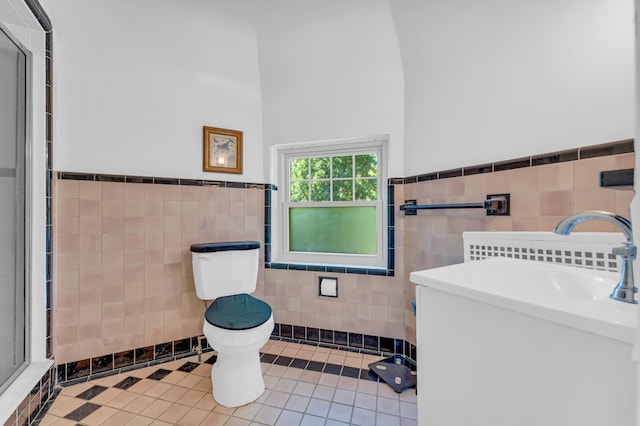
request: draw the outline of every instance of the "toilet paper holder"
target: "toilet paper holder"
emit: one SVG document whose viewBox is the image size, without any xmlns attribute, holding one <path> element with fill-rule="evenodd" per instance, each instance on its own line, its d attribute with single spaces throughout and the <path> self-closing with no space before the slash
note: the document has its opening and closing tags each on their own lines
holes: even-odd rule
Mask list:
<svg viewBox="0 0 640 426">
<path fill-rule="evenodd" d="M 318 279 L 318 292 L 319 296 L 330 297 L 338 297 L 338 278 L 334 277 L 327 277 L 320 276 Z"/>
</svg>

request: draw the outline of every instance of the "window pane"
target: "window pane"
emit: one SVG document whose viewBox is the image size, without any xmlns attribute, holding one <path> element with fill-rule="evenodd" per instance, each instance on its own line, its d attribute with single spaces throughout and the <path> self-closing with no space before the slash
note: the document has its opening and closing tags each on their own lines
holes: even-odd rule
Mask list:
<svg viewBox="0 0 640 426">
<path fill-rule="evenodd" d="M 308 181 L 303 181 L 301 182 L 292 182 L 290 185 L 290 202 L 309 201 L 309 188 Z"/>
<path fill-rule="evenodd" d="M 343 178 L 352 177 L 353 173 L 353 156 L 340 156 L 332 158 L 333 166 L 333 178 Z"/>
<path fill-rule="evenodd" d="M 330 166 L 329 157 L 323 157 L 321 158 L 311 158 L 311 179 L 326 179 L 330 178 Z"/>
<path fill-rule="evenodd" d="M 289 250 L 299 252 L 365 254 L 376 254 L 376 208 L 372 206 L 362 207 L 297 207 L 289 209 L 289 233 L 290 237 Z"/>
<path fill-rule="evenodd" d="M 324 180 L 322 181 L 312 181 L 311 186 L 311 201 L 330 201 L 330 180 Z"/>
<path fill-rule="evenodd" d="M 377 179 L 357 179 L 355 185 L 356 195 L 355 199 L 358 200 L 374 201 L 377 200 Z"/>
<path fill-rule="evenodd" d="M 353 201 L 353 182 L 350 178 L 349 180 L 341 180 L 333 181 L 333 201 Z"/>
<path fill-rule="evenodd" d="M 356 168 L 356 177 L 373 177 L 378 175 L 377 170 L 377 154 L 364 154 L 355 156 Z"/>
<path fill-rule="evenodd" d="M 300 180 L 309 178 L 309 167 L 307 158 L 303 158 L 301 159 L 294 159 L 290 160 L 290 180 Z"/>
</svg>

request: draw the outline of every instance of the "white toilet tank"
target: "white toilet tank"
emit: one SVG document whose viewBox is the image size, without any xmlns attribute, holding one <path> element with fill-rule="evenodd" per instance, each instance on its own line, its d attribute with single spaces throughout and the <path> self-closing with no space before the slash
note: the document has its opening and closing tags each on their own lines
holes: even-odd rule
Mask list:
<svg viewBox="0 0 640 426">
<path fill-rule="evenodd" d="M 213 300 L 219 297 L 244 293 L 250 294 L 255 291 L 258 273 L 260 243 L 256 241 L 238 241 L 234 242 L 224 242 L 200 243 L 191 245 L 193 274 L 197 297 L 204 300 Z"/>
</svg>

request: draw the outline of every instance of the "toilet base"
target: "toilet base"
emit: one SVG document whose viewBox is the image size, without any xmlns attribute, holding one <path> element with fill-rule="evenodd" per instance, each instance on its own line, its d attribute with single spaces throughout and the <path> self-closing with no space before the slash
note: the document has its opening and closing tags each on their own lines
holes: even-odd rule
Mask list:
<svg viewBox="0 0 640 426">
<path fill-rule="evenodd" d="M 252 402 L 261 396 L 265 389 L 258 350 L 237 350 L 227 348 L 227 350 L 218 351 L 217 361 L 213 364 L 211 373 L 212 383 L 212 391 L 215 401 L 224 406 L 229 407 L 238 407 Z"/>
</svg>

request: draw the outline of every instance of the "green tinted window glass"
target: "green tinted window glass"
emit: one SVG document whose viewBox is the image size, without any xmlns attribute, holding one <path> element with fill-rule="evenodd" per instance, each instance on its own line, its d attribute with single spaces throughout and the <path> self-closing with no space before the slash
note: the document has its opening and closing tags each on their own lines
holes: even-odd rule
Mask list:
<svg viewBox="0 0 640 426">
<path fill-rule="evenodd" d="M 333 178 L 345 178 L 352 177 L 353 173 L 353 156 L 340 156 L 336 157 L 333 157 L 332 160 Z"/>
<path fill-rule="evenodd" d="M 356 177 L 374 177 L 378 175 L 377 166 L 377 154 L 364 154 L 362 155 L 355 155 L 355 161 Z"/>
<path fill-rule="evenodd" d="M 317 202 L 322 201 L 330 201 L 330 180 L 323 180 L 321 181 L 311 181 L 311 201 Z"/>
<path fill-rule="evenodd" d="M 292 202 L 309 201 L 309 188 L 308 181 L 302 181 L 300 182 L 292 182 L 290 185 L 290 199 Z"/>
<path fill-rule="evenodd" d="M 356 200 L 373 201 L 377 200 L 377 179 L 357 179 L 355 183 L 356 196 L 355 197 Z"/>
<path fill-rule="evenodd" d="M 330 161 L 328 157 L 323 157 L 319 158 L 310 158 L 311 168 L 311 179 L 326 179 L 330 178 Z"/>
<path fill-rule="evenodd" d="M 339 180 L 333 181 L 333 201 L 353 201 L 353 190 L 352 179 L 346 180 Z"/>
<path fill-rule="evenodd" d="M 290 160 L 290 180 L 300 180 L 309 178 L 309 162 L 307 158 L 303 158 L 301 159 L 294 159 Z"/>
<path fill-rule="evenodd" d="M 291 251 L 300 252 L 331 253 L 366 254 L 376 254 L 376 208 L 372 206 L 364 207 L 297 207 L 289 209 L 289 247 Z"/>
</svg>

